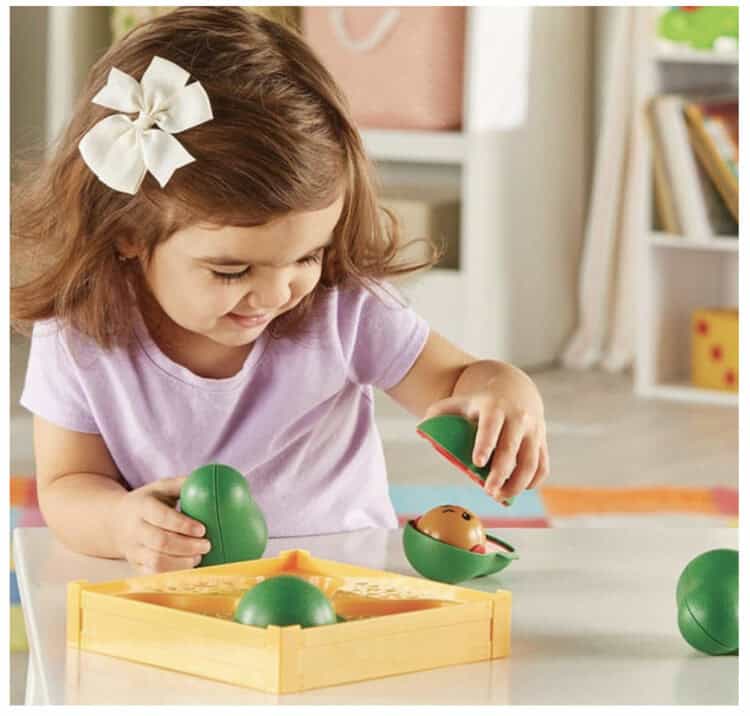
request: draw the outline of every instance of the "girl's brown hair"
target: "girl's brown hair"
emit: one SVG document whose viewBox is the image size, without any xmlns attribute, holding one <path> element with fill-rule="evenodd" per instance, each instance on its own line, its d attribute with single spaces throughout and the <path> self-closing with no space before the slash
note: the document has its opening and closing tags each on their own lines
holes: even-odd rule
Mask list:
<svg viewBox="0 0 750 716">
<path fill-rule="evenodd" d="M 328 206 L 344 188 L 344 205 L 331 247 L 325 252 L 321 282 L 303 302 L 269 327 L 274 337 L 294 332 L 320 292 L 353 279 L 365 283 L 432 266 L 438 255 L 425 262 L 395 262 L 401 241 L 396 217 L 378 206 L 374 176 L 341 90 L 302 38 L 290 29 L 239 7 L 180 8 L 133 29 L 92 67 L 69 124 L 50 159 L 12 189 L 11 237 L 14 263 L 31 269 L 32 277 L 11 287 L 11 320 L 18 329 L 27 331 L 30 322 L 56 317 L 108 348 L 129 343 L 134 330 L 133 290 L 143 291 L 145 283 L 139 261 L 118 262 L 118 245 L 131 245 L 148 261 L 157 245 L 181 228 L 201 222 L 222 225 L 258 225 L 291 211 L 310 211 Z M 110 189 L 96 178 L 80 157 L 78 145 L 85 132 L 112 111 L 91 103 L 113 66 L 139 80 L 155 54 L 181 66 L 203 85 L 210 99 L 214 119 L 178 134 L 179 141 L 197 161 L 178 169 L 163 189 L 149 173 L 134 196 Z"/>
</svg>

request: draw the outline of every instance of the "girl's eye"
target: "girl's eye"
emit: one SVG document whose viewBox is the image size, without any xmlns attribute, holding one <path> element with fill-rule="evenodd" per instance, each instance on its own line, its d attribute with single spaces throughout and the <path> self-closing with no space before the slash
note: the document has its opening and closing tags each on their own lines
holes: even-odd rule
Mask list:
<svg viewBox="0 0 750 716">
<path fill-rule="evenodd" d="M 251 267 L 249 266 L 241 272 L 231 273 L 220 272 L 211 270 L 212 275 L 221 281 L 229 282 L 241 279 L 250 273 Z M 297 264 L 304 265 L 316 264 L 321 262 L 323 252 L 321 249 L 320 251 L 298 260 Z"/>
<path fill-rule="evenodd" d="M 226 273 L 214 271 L 212 270 L 211 272 L 213 276 L 223 281 L 229 282 L 240 279 L 247 275 L 250 271 L 250 267 L 248 267 L 241 272 L 233 273 Z"/>
<path fill-rule="evenodd" d="M 298 261 L 298 263 L 303 265 L 320 263 L 322 256 L 322 250 L 303 258 Z"/>
</svg>

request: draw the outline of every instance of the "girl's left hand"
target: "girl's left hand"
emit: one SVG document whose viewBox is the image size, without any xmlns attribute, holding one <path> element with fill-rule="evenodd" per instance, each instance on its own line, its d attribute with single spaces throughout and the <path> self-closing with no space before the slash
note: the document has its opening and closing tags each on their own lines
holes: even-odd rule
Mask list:
<svg viewBox="0 0 750 716">
<path fill-rule="evenodd" d="M 472 459 L 476 466 L 483 467 L 490 461 L 490 471 L 484 486 L 485 492 L 501 504 L 525 490 L 537 487 L 549 475 L 549 460 L 542 400 L 535 385 L 525 373 L 508 365 L 506 369 L 489 379 L 482 390 L 453 396 L 433 403 L 426 412 L 425 419 L 443 414 L 460 414 L 478 423 Z"/>
</svg>

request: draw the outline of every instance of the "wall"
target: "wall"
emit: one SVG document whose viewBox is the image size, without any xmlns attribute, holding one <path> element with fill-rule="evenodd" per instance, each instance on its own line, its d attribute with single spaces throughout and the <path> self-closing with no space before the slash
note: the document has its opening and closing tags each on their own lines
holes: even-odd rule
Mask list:
<svg viewBox="0 0 750 716">
<path fill-rule="evenodd" d="M 52 142 L 67 123 L 77 96 L 90 67 L 109 47 L 111 42 L 110 19 L 110 7 L 50 7 L 48 39 L 48 71 L 50 79 L 48 83 L 49 92 L 46 115 L 46 135 Z"/>
<path fill-rule="evenodd" d="M 608 74 L 609 64 L 612 60 L 608 53 L 608 48 L 611 43 L 614 32 L 614 21 L 616 17 L 616 8 L 598 7 L 593 9 L 594 16 L 593 25 L 593 78 L 594 82 L 593 93 L 593 147 L 599 134 L 599 122 L 603 105 L 604 95 L 604 79 Z"/>
<path fill-rule="evenodd" d="M 46 39 L 48 16 L 48 7 L 12 7 L 10 11 L 10 155 L 15 159 L 23 157 L 32 161 L 39 156 L 44 144 L 47 46 Z M 14 162 L 11 166 L 11 180 L 17 179 L 21 170 Z"/>
</svg>

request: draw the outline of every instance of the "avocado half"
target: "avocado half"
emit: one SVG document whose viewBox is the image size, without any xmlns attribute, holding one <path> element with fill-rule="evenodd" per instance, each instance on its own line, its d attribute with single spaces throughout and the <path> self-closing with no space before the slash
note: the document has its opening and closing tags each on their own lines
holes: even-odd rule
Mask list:
<svg viewBox="0 0 750 716">
<path fill-rule="evenodd" d="M 472 460 L 472 455 L 478 426 L 462 416 L 456 415 L 439 415 L 421 422 L 417 427 L 418 434 L 428 440 L 436 450 L 475 482 L 483 488 L 489 474 L 492 457 L 488 459 L 487 464 L 483 467 L 476 466 Z M 506 500 L 509 505 L 515 500 L 511 497 Z"/>
<path fill-rule="evenodd" d="M 416 528 L 414 520 L 405 525 L 403 532 L 403 545 L 406 556 L 413 568 L 422 575 L 433 580 L 453 584 L 488 575 L 501 571 L 518 558 L 514 547 L 493 535 L 486 533 L 486 539 L 503 550 L 483 554 L 469 551 L 443 542 L 423 533 Z"/>
<path fill-rule="evenodd" d="M 265 580 L 248 590 L 242 597 L 237 605 L 233 617 L 234 621 L 249 625 L 264 627 L 270 625 L 285 626 L 298 624 L 304 628 L 337 623 L 338 619 L 331 602 L 321 590 L 304 579 L 293 575 L 278 575 Z"/>
</svg>

